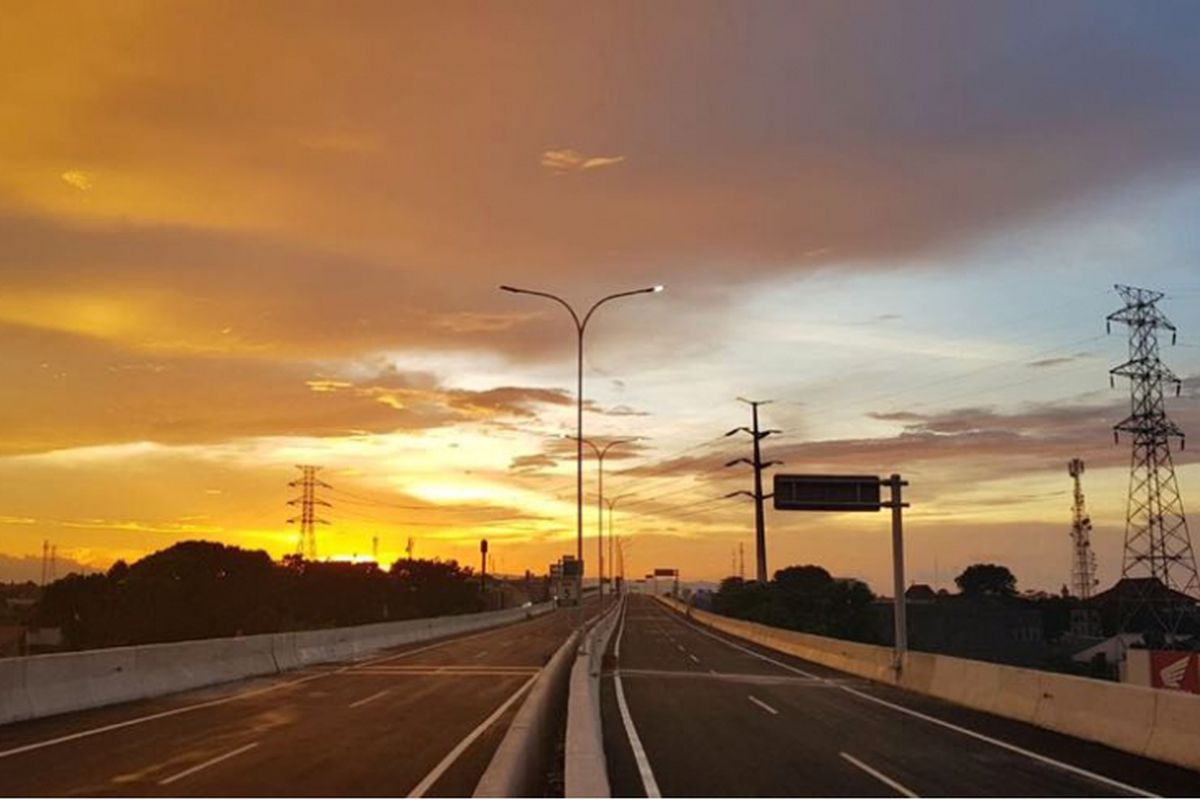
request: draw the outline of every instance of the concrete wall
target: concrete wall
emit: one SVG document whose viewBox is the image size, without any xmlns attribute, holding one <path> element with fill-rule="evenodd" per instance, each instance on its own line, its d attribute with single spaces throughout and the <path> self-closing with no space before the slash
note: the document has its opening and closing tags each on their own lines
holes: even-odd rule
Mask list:
<svg viewBox="0 0 1200 800">
<path fill-rule="evenodd" d="M 313 664 L 355 659 L 384 648 L 479 630 L 550 612 L 550 603 L 526 608 L 322 630 L 226 638 L 0 659 L 0 724 L 150 697 L 257 676 L 272 674 Z"/>
<path fill-rule="evenodd" d="M 694 609 L 672 599 L 659 597 L 660 601 L 714 629 L 790 655 L 852 674 L 1095 742 L 1200 771 L 1200 696 L 933 654 L 908 652 L 898 673 L 892 668 L 892 649 L 834 639 L 737 620 Z"/>
</svg>

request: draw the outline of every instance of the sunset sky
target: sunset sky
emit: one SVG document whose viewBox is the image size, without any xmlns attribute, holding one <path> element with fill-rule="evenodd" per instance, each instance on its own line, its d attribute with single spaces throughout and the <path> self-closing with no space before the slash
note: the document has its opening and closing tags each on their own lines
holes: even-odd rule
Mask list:
<svg viewBox="0 0 1200 800">
<path fill-rule="evenodd" d="M 687 579 L 723 578 L 739 541 L 753 564 L 753 505 L 722 496 L 751 486 L 747 469 L 720 466 L 749 452 L 748 439 L 721 436 L 750 418 L 737 396 L 768 399 L 766 454 L 794 472 L 900 472 L 911 482 L 907 534 L 910 578 L 944 586 L 975 560 L 1009 564 L 1023 588 L 1057 589 L 1069 579 L 1070 458 L 1083 457 L 1102 585 L 1119 577 L 1129 445 L 1113 445 L 1111 426 L 1127 413 L 1128 386 L 1109 387 L 1108 368 L 1125 359 L 1124 329 L 1105 335 L 1104 316 L 1120 307 L 1114 282 L 1160 289 L 1180 340 L 1163 355 L 1186 384 L 1167 409 L 1200 444 L 1200 11 L 1197 3 L 1012 2 L 442 2 L 6 3 L 0 47 L 0 580 L 38 576 L 43 539 L 57 544 L 60 572 L 134 558 L 188 537 L 287 553 L 298 535 L 287 523 L 296 463 L 320 464 L 332 490 L 318 547 L 322 556 L 368 555 L 375 535 L 385 562 L 399 556 L 411 535 L 419 556 L 477 561 L 478 539 L 488 537 L 498 570 L 537 570 L 574 547 L 574 335 L 565 311 L 543 300 L 498 292 L 501 282 L 559 293 L 583 305 L 606 293 L 665 283 L 667 291 L 606 305 L 589 328 L 585 378 L 589 437 L 647 437 L 609 457 L 606 480 L 633 574 L 676 565 Z M 768 513 L 769 566 L 815 562 L 889 592 L 889 542 L 885 515 L 808 515 Z M 1176 454 L 1185 506 L 1200 510 L 1200 463 L 1190 449 Z M 586 535 L 595 533 L 595 464 L 587 463 Z"/>
</svg>

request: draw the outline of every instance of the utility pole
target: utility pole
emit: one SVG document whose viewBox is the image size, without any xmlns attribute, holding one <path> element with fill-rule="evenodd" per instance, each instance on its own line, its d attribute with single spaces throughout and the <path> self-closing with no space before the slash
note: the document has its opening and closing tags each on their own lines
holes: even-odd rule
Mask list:
<svg viewBox="0 0 1200 800">
<path fill-rule="evenodd" d="M 1182 381 L 1159 359 L 1158 330 L 1170 331 L 1174 345 L 1176 328 L 1156 306 L 1163 293 L 1117 284 L 1116 289 L 1126 306 L 1107 317 L 1109 331 L 1113 322 L 1128 326 L 1129 360 L 1109 371 L 1110 375 L 1130 378 L 1130 415 L 1114 427 L 1114 441 L 1123 432 L 1133 435 L 1130 480 L 1122 573 L 1124 589 L 1118 599 L 1121 630 L 1128 630 L 1135 621 L 1152 624 L 1154 632 L 1169 640 L 1178 632 L 1184 614 L 1179 602 L 1172 599 L 1172 590 L 1196 598 L 1200 593 L 1200 581 L 1171 456 L 1170 440 L 1175 437 L 1183 448 L 1184 433 L 1165 413 L 1164 384 L 1174 384 L 1178 397 Z"/>
<path fill-rule="evenodd" d="M 375 564 L 379 565 L 379 538 L 377 535 L 372 537 L 372 558 Z"/>
<path fill-rule="evenodd" d="M 488 542 L 485 538 L 480 541 L 481 567 L 481 582 L 480 580 L 481 593 L 485 590 L 488 568 Z"/>
<path fill-rule="evenodd" d="M 287 505 L 300 506 L 301 512 L 299 516 L 288 519 L 289 524 L 299 523 L 300 529 L 295 553 L 309 560 L 315 560 L 317 554 L 315 528 L 317 524 L 330 524 L 327 520 L 316 517 L 315 506 L 331 507 L 330 503 L 317 497 L 317 488 L 331 489 L 330 485 L 320 480 L 315 475 L 322 467 L 307 465 L 295 465 L 301 472 L 301 478 L 289 482 L 288 487 L 301 488 L 301 496 L 287 501 Z"/>
<path fill-rule="evenodd" d="M 414 538 L 410 536 L 407 540 L 405 551 L 407 560 L 411 562 L 414 556 L 415 542 Z"/>
<path fill-rule="evenodd" d="M 1073 503 L 1073 519 L 1071 533 L 1073 548 L 1071 582 L 1072 591 L 1075 597 L 1081 600 L 1088 600 L 1097 582 L 1095 577 L 1096 567 L 1095 557 L 1090 545 L 1090 537 L 1092 526 L 1090 519 L 1086 512 L 1084 494 L 1082 490 L 1081 477 L 1084 472 L 1084 462 L 1077 458 L 1071 460 L 1068 465 L 1068 471 L 1074 482 Z"/>
<path fill-rule="evenodd" d="M 41 574 L 40 585 L 44 587 L 48 584 L 49 568 L 49 540 L 44 540 L 42 551 Z"/>
<path fill-rule="evenodd" d="M 767 583 L 767 566 L 765 536 L 764 500 L 771 497 L 772 493 L 764 494 L 762 486 L 762 473 L 765 468 L 784 463 L 780 461 L 762 462 L 760 442 L 767 437 L 782 431 L 772 429 L 760 432 L 758 407 L 773 401 L 752 401 L 739 397 L 738 400 L 751 406 L 752 412 L 752 428 L 741 426 L 724 434 L 729 437 L 738 432 L 745 432 L 753 437 L 753 460 L 741 458 L 730 461 L 725 466 L 729 467 L 743 462 L 754 468 L 754 492 L 741 491 L 730 493 L 727 497 L 746 495 L 751 497 L 755 502 L 756 558 L 756 580 L 761 583 Z"/>
<path fill-rule="evenodd" d="M 738 552 L 738 556 L 737 575 L 740 580 L 745 581 L 744 544 L 739 541 L 737 550 Z"/>
<path fill-rule="evenodd" d="M 50 582 L 55 582 L 57 575 L 57 557 L 56 555 L 57 545 L 52 543 L 50 549 L 50 561 L 49 576 Z"/>
</svg>

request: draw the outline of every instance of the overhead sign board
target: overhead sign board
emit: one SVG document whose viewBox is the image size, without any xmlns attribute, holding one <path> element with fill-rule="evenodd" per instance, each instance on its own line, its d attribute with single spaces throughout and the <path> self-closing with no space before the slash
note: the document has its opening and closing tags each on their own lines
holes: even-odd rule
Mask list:
<svg viewBox="0 0 1200 800">
<path fill-rule="evenodd" d="M 654 577 L 676 577 L 678 570 L 673 568 L 656 568 L 654 571 Z"/>
<path fill-rule="evenodd" d="M 774 507 L 778 510 L 811 511 L 878 511 L 882 508 L 881 495 L 881 480 L 875 476 L 775 474 L 774 479 Z"/>
</svg>

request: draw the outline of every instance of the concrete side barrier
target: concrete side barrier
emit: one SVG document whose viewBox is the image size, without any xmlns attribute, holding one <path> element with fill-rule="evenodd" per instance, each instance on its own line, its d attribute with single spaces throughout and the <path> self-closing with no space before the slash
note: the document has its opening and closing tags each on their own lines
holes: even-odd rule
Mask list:
<svg viewBox="0 0 1200 800">
<path fill-rule="evenodd" d="M 1200 695 L 1171 691 L 1147 689 L 1155 694 L 1155 722 L 1144 754 L 1148 757 L 1171 763 L 1200 768 Z"/>
<path fill-rule="evenodd" d="M 32 711 L 26 686 L 26 663 L 24 659 L 14 658 L 0 660 L 0 719 L 20 719 L 32 716 Z"/>
<path fill-rule="evenodd" d="M 666 605 L 713 629 L 822 665 L 969 707 L 1200 771 L 1200 696 L 921 652 L 907 652 L 899 675 L 891 668 L 892 649 L 777 629 L 768 634 L 764 626 L 689 608 L 669 598 L 656 598 Z"/>
<path fill-rule="evenodd" d="M 1155 723 L 1155 690 L 1147 688 L 1050 673 L 1040 673 L 1041 696 L 1033 722 L 1040 727 L 1107 744 L 1129 752 L 1141 754 L 1145 752 Z"/>
<path fill-rule="evenodd" d="M 580 631 L 574 631 L 542 670 L 514 718 L 473 793 L 473 797 L 538 797 L 544 795 L 544 784 L 553 764 L 556 736 L 566 712 L 569 677 L 579 643 Z"/>
<path fill-rule="evenodd" d="M 81 708 L 93 707 L 140 697 L 142 683 L 134 673 L 135 648 L 118 648 L 77 653 L 26 657 L 26 689 L 29 699 L 30 717 L 41 717 Z"/>
<path fill-rule="evenodd" d="M 566 797 L 611 797 L 603 739 L 600 703 L 600 679 L 605 651 L 620 615 L 622 604 L 615 604 L 591 629 L 583 633 L 570 674 L 565 742 L 564 788 Z"/>
<path fill-rule="evenodd" d="M 488 628 L 552 611 L 551 603 L 521 609 L 324 630 L 213 639 L 0 659 L 0 724 L 157 696 L 251 677 L 272 674 L 312 664 L 358 658 L 382 648 Z"/>
</svg>

